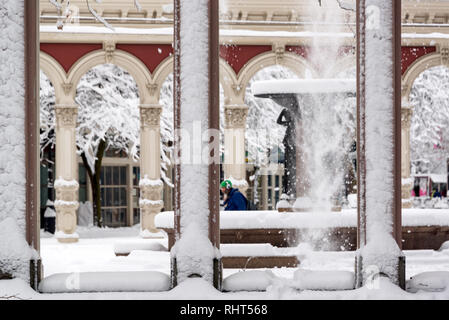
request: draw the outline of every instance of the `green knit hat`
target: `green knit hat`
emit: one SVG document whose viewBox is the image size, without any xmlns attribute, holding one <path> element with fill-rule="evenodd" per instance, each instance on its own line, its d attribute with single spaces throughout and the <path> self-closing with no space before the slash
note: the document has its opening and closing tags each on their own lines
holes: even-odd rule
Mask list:
<svg viewBox="0 0 449 320">
<path fill-rule="evenodd" d="M 232 182 L 229 180 L 225 180 L 221 183 L 220 187 L 222 188 L 231 189 L 232 187 Z"/>
</svg>

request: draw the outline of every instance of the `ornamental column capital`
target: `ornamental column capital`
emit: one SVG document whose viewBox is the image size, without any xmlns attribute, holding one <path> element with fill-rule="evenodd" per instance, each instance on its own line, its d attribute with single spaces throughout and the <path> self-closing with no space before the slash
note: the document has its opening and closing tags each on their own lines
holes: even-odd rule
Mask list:
<svg viewBox="0 0 449 320">
<path fill-rule="evenodd" d="M 159 127 L 160 125 L 160 120 L 162 112 L 162 106 L 158 104 L 146 104 L 144 105 L 140 105 L 140 114 L 141 128 L 152 128 Z"/>
<path fill-rule="evenodd" d="M 246 105 L 225 105 L 225 125 L 227 129 L 244 129 L 246 126 L 246 122 L 249 109 L 250 108 Z"/>
<path fill-rule="evenodd" d="M 78 106 L 74 104 L 75 105 L 64 105 L 60 104 L 55 106 L 56 122 L 57 129 L 58 128 L 72 128 L 76 127 L 77 123 L 78 110 Z"/>
</svg>

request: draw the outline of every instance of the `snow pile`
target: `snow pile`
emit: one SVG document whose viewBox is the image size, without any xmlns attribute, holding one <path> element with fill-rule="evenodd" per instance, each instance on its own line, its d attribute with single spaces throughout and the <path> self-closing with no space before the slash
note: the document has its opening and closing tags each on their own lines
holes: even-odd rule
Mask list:
<svg viewBox="0 0 449 320">
<path fill-rule="evenodd" d="M 44 218 L 55 218 L 56 216 L 56 211 L 50 207 L 47 207 L 44 213 Z"/>
<path fill-rule="evenodd" d="M 445 271 L 438 272 L 426 272 L 413 276 L 407 283 L 407 292 L 415 293 L 421 290 L 431 292 L 440 292 L 444 291 L 449 288 L 449 272 Z"/>
<path fill-rule="evenodd" d="M 314 271 L 310 270 L 298 269 L 294 275 L 294 282 L 293 286 L 297 289 L 302 290 L 350 290 L 354 289 L 355 285 L 355 275 L 353 272 L 343 271 Z"/>
<path fill-rule="evenodd" d="M 349 205 L 350 209 L 351 208 L 357 209 L 358 205 L 358 195 L 356 194 L 349 194 L 347 198 Z"/>
<path fill-rule="evenodd" d="M 443 243 L 439 250 L 440 251 L 449 250 L 449 241 L 445 241 L 447 242 Z"/>
<path fill-rule="evenodd" d="M 114 243 L 114 252 L 117 254 L 126 254 L 136 250 L 160 251 L 168 251 L 168 249 L 163 245 L 159 242 L 155 242 L 150 240 L 143 240 L 139 241 L 123 241 Z"/>
<path fill-rule="evenodd" d="M 25 91 L 24 87 L 24 21 L 23 17 L 24 1 L 18 1 L 0 0 L 0 119 L 0 222 L 11 216 L 17 223 L 19 230 L 19 234 L 25 235 L 25 173 L 24 122 L 25 116 L 24 107 L 25 103 L 24 98 Z"/>
<path fill-rule="evenodd" d="M 212 300 L 225 299 L 224 294 L 220 292 L 213 287 L 210 282 L 203 279 L 197 278 L 190 278 L 192 279 L 187 279 L 171 290 L 169 293 L 168 299 L 179 300 Z"/>
<path fill-rule="evenodd" d="M 35 250 L 31 249 L 22 234 L 23 234 L 13 218 L 7 218 L 0 222 L 0 268 L 1 272 L 8 274 L 14 277 L 20 278 L 26 281 L 29 279 L 29 266 L 30 260 L 39 258 Z"/>
<path fill-rule="evenodd" d="M 152 271 L 144 272 L 95 272 L 77 273 L 55 274 L 44 279 L 39 286 L 39 291 L 45 293 L 68 293 L 91 292 L 158 292 L 170 290 L 170 278 L 164 273 Z"/>
<path fill-rule="evenodd" d="M 214 258 L 220 258 L 220 253 L 211 243 L 207 235 L 193 224 L 184 229 L 181 239 L 176 242 L 171 251 L 171 256 L 176 259 L 178 274 L 178 284 L 194 274 L 202 277 L 207 281 L 212 283 L 213 277 L 212 273 L 213 267 L 213 262 Z"/>
<path fill-rule="evenodd" d="M 280 200 L 276 205 L 276 210 L 288 209 L 292 208 L 292 206 L 288 200 L 290 200 L 289 199 L 288 195 L 284 194 L 282 194 L 280 198 Z"/>
<path fill-rule="evenodd" d="M 236 273 L 224 279 L 223 284 L 223 290 L 235 292 L 236 291 L 265 291 L 271 285 L 276 277 L 271 270 L 263 271 L 256 271 L 244 271 Z"/>
<path fill-rule="evenodd" d="M 20 300 L 39 299 L 40 295 L 33 290 L 28 283 L 21 279 L 13 279 L 11 280 L 4 280 L 0 281 L 0 302 L 3 300 Z"/>
<path fill-rule="evenodd" d="M 78 222 L 78 226 L 82 226 L 87 227 L 93 226 L 94 221 L 93 220 L 93 207 L 91 202 L 87 201 L 83 203 L 79 203 L 79 207 L 77 212 L 78 216 L 77 220 Z"/>
</svg>

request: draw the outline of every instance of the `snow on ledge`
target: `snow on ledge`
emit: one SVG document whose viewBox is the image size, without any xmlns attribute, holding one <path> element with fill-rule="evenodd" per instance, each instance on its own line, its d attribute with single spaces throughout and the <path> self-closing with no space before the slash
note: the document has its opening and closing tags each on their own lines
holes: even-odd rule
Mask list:
<svg viewBox="0 0 449 320">
<path fill-rule="evenodd" d="M 92 292 L 157 292 L 168 291 L 170 287 L 170 277 L 164 273 L 152 271 L 138 272 L 98 272 L 72 273 L 54 274 L 44 279 L 39 286 L 39 291 L 43 293 L 69 293 Z"/>
<path fill-rule="evenodd" d="M 251 89 L 253 95 L 280 94 L 304 94 L 311 93 L 315 94 L 322 93 L 354 93 L 356 90 L 356 83 L 355 79 L 289 79 L 287 80 L 277 80 L 259 81 L 252 84 Z"/>
<path fill-rule="evenodd" d="M 228 212 L 222 211 L 220 215 L 220 225 L 221 229 L 275 229 L 306 228 L 327 228 L 350 227 L 357 227 L 357 209 L 345 209 L 340 212 L 291 212 L 265 211 L 238 211 Z M 403 226 L 409 227 L 426 226 L 449 226 L 449 209 L 403 209 Z M 155 217 L 156 228 L 173 228 L 174 222 L 173 212 L 161 212 Z"/>
<path fill-rule="evenodd" d="M 139 181 L 139 187 L 143 187 L 147 186 L 154 187 L 163 186 L 163 183 L 161 179 L 153 180 L 151 178 L 150 180 L 146 174 L 145 177 Z"/>
<path fill-rule="evenodd" d="M 79 239 L 79 234 L 77 233 L 68 234 L 62 231 L 56 231 L 55 235 L 54 233 L 54 238 L 61 239 Z"/>
<path fill-rule="evenodd" d="M 61 177 L 54 182 L 54 186 L 55 188 L 62 187 L 79 187 L 79 185 L 77 181 L 75 180 L 65 180 Z"/>
</svg>

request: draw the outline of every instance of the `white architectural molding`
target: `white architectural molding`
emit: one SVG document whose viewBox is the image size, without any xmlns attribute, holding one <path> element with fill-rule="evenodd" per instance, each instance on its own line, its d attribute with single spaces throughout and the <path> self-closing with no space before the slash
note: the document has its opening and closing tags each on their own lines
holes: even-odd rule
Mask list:
<svg viewBox="0 0 449 320">
<path fill-rule="evenodd" d="M 442 57 L 440 53 L 432 53 L 424 56 L 418 59 L 409 67 L 404 75 L 403 74 L 402 81 L 403 90 L 402 94 L 403 98 L 409 100 L 410 95 L 413 85 L 415 81 L 421 73 L 430 68 L 437 66 L 442 65 Z"/>
</svg>

